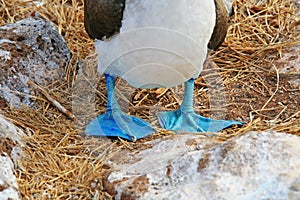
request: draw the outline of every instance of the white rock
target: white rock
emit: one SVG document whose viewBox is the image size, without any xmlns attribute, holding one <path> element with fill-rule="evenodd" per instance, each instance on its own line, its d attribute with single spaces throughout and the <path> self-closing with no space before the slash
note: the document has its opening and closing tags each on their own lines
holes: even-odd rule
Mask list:
<svg viewBox="0 0 300 200">
<path fill-rule="evenodd" d="M 6 61 L 11 59 L 10 54 L 10 52 L 9 51 L 5 51 L 0 49 L 0 61 L 2 62 L 6 62 Z"/>
<path fill-rule="evenodd" d="M 20 136 L 25 136 L 25 134 L 22 130 L 17 127 L 12 123 L 5 118 L 1 113 L 0 116 L 0 138 L 8 138 L 15 142 L 16 142 L 20 145 L 23 146 L 23 145 L 20 139 Z"/>
<path fill-rule="evenodd" d="M 152 148 L 133 153 L 127 155 L 121 152 L 118 158 L 123 158 L 118 165 L 114 166 L 116 170 L 109 175 L 106 185 L 108 191 L 112 193 L 117 192 L 115 199 L 144 199 L 148 200 L 153 199 L 197 199 L 201 200 L 238 199 L 270 199 L 274 200 L 285 199 L 300 199 L 300 137 L 283 133 L 271 132 L 250 132 L 242 136 L 234 138 L 223 143 L 207 140 L 195 135 L 176 135 L 173 139 L 158 141 Z M 203 148 L 198 147 L 203 144 Z"/>
<path fill-rule="evenodd" d="M 14 174 L 14 170 L 17 166 L 18 160 L 22 158 L 22 152 L 21 148 L 23 145 L 20 138 L 21 135 L 25 135 L 23 131 L 15 126 L 10 122 L 6 120 L 4 116 L 0 114 L 0 140 L 8 139 L 12 141 L 16 146 L 12 146 L 10 152 L 4 152 L 0 151 L 0 200 L 5 200 L 10 199 L 15 200 L 19 199 L 18 187 L 17 180 Z"/>
<path fill-rule="evenodd" d="M 32 94 L 27 83 L 30 80 L 37 82 L 38 84 L 45 85 L 63 79 L 65 74 L 65 67 L 69 61 L 70 57 L 70 52 L 64 38 L 59 33 L 56 27 L 51 23 L 41 18 L 33 17 L 21 20 L 15 23 L 0 26 L 0 99 L 2 98 L 12 106 L 17 107 L 21 105 L 29 106 L 33 103 L 30 97 Z"/>
<path fill-rule="evenodd" d="M 17 181 L 13 171 L 14 165 L 9 157 L 5 156 L 0 156 L 0 189 L 1 187 L 0 194 L 0 200 L 15 199 L 19 199 L 18 188 Z"/>
</svg>

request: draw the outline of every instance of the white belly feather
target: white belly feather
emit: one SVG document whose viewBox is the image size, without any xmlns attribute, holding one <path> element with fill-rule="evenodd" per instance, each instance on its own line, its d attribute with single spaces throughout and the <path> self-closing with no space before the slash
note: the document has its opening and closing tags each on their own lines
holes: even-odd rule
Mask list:
<svg viewBox="0 0 300 200">
<path fill-rule="evenodd" d="M 129 83 L 135 87 L 143 88 L 164 87 L 172 87 L 180 84 L 193 77 L 196 78 L 200 73 L 207 54 L 207 45 L 212 34 L 215 23 L 215 9 L 214 0 L 126 0 L 126 4 L 120 33 L 109 39 L 104 41 L 97 41 L 95 45 L 98 52 L 99 61 L 98 66 L 100 72 L 123 78 Z"/>
</svg>

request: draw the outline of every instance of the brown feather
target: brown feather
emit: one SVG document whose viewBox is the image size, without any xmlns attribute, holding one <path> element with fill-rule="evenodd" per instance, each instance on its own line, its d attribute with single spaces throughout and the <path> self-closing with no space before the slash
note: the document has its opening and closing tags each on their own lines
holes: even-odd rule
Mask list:
<svg viewBox="0 0 300 200">
<path fill-rule="evenodd" d="M 84 22 L 85 28 L 89 36 L 94 39 L 101 39 L 108 38 L 115 34 L 119 32 L 122 24 L 123 13 L 125 6 L 125 0 L 84 0 Z"/>
<path fill-rule="evenodd" d="M 215 50 L 219 48 L 222 44 L 223 43 L 227 33 L 229 18 L 230 20 L 229 14 L 224 4 L 223 0 L 215 0 L 216 10 L 216 23 L 212 36 L 208 45 L 209 48 Z"/>
</svg>

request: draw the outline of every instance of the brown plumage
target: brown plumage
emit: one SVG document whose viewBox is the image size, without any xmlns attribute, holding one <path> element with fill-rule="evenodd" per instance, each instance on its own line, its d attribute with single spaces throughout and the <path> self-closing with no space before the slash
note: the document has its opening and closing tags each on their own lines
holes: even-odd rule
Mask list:
<svg viewBox="0 0 300 200">
<path fill-rule="evenodd" d="M 208 47 L 215 50 L 219 48 L 222 44 L 223 43 L 227 33 L 229 17 L 229 14 L 224 4 L 223 0 L 215 0 L 216 10 L 216 22 L 213 33 L 209 42 Z"/>
<path fill-rule="evenodd" d="M 125 6 L 125 0 L 85 0 L 84 11 L 84 20 L 85 28 L 89 36 L 94 39 L 101 39 L 108 38 L 117 33 L 118 33 L 122 24 L 123 13 Z"/>
<path fill-rule="evenodd" d="M 89 36 L 94 39 L 101 39 L 108 38 L 115 34 L 119 33 L 122 23 L 123 13 L 125 6 L 125 0 L 85 0 L 84 13 L 84 20 L 85 28 Z M 223 0 L 214 0 L 216 5 L 216 24 L 212 36 L 208 45 L 209 48 L 216 50 L 223 42 L 226 36 L 227 30 L 228 28 L 229 14 L 224 4 Z"/>
</svg>

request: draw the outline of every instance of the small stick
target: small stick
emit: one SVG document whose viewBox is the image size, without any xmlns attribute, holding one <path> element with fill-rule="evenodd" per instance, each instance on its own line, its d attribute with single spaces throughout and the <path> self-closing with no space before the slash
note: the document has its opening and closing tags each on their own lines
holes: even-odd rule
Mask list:
<svg viewBox="0 0 300 200">
<path fill-rule="evenodd" d="M 74 114 L 61 105 L 61 104 L 48 94 L 47 91 L 40 86 L 36 83 L 32 81 L 29 80 L 27 83 L 28 85 L 32 86 L 41 91 L 41 92 L 51 103 L 53 105 L 57 108 L 68 117 L 77 123 L 79 123 L 79 121 Z"/>
<path fill-rule="evenodd" d="M 279 71 L 273 63 L 273 67 L 274 67 L 276 71 L 277 81 L 276 85 L 276 89 L 269 99 L 268 100 L 261 109 L 261 110 L 265 110 L 265 108 L 270 102 L 276 94 L 277 93 L 279 89 L 280 79 Z"/>
</svg>

